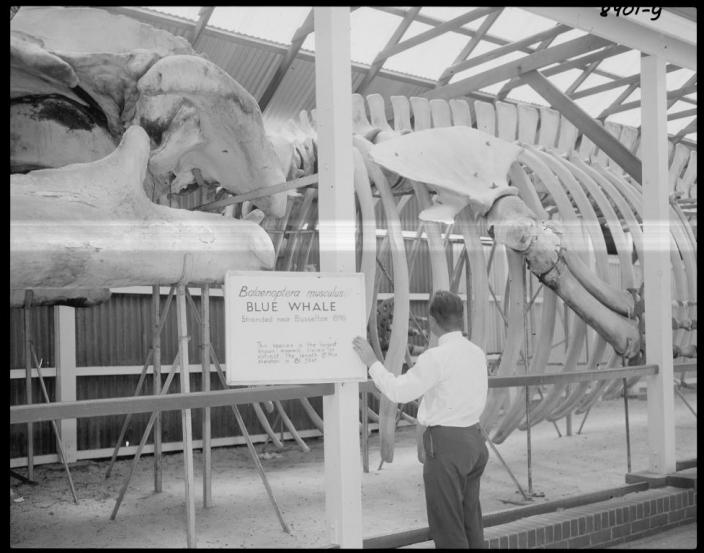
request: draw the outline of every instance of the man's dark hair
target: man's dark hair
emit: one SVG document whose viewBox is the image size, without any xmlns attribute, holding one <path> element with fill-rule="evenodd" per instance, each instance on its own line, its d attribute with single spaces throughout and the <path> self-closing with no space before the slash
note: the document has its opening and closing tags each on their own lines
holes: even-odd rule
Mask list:
<svg viewBox="0 0 704 553">
<path fill-rule="evenodd" d="M 446 331 L 462 330 L 464 325 L 463 316 L 463 303 L 459 296 L 449 291 L 441 290 L 434 293 L 430 302 L 429 313 L 436 321 L 441 328 Z"/>
</svg>

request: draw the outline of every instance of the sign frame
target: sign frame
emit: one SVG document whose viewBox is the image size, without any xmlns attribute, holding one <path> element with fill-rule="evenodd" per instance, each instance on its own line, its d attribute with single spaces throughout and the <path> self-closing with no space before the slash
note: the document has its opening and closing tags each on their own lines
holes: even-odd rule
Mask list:
<svg viewBox="0 0 704 553">
<path fill-rule="evenodd" d="M 315 383 L 358 382 L 367 380 L 367 368 L 354 351 L 352 345 L 353 336 L 366 336 L 365 286 L 363 273 L 353 272 L 238 271 L 232 270 L 226 273 L 223 285 L 225 316 L 225 360 L 227 385 L 310 384 Z M 324 297 L 310 299 L 308 292 L 315 288 L 331 293 L 341 292 L 342 296 Z M 294 313 L 292 305 L 302 308 L 302 303 L 318 306 L 318 313 Z M 256 306 L 262 311 L 245 311 Z"/>
</svg>

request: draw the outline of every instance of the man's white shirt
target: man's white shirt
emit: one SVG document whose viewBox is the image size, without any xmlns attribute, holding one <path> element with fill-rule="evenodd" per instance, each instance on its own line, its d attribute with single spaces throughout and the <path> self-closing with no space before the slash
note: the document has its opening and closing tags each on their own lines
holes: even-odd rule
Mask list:
<svg viewBox="0 0 704 553">
<path fill-rule="evenodd" d="M 464 427 L 477 423 L 486 403 L 488 384 L 488 378 L 486 356 L 482 349 L 462 336 L 460 330 L 443 334 L 438 340 L 438 346 L 428 349 L 419 356 L 414 366 L 403 375 L 395 376 L 378 361 L 372 364 L 368 373 L 382 393 L 392 401 L 399 403 L 404 403 L 422 396 L 417 416 L 418 423 L 425 426 L 433 426 L 438 425 Z"/>
</svg>

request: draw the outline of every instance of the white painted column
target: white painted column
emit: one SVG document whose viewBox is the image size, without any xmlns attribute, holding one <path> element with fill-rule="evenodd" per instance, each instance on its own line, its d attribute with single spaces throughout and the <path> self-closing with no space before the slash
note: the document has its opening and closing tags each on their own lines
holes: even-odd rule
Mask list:
<svg viewBox="0 0 704 553">
<path fill-rule="evenodd" d="M 54 354 L 56 373 L 56 385 L 55 398 L 57 402 L 76 401 L 76 342 L 75 319 L 75 308 L 55 305 L 53 310 L 54 316 Z M 59 430 L 67 463 L 75 462 L 77 458 L 77 419 L 62 419 L 59 423 Z"/>
<path fill-rule="evenodd" d="M 352 144 L 351 72 L 350 51 L 350 15 L 348 7 L 315 7 L 316 93 L 319 181 L 318 189 L 320 257 L 321 272 L 355 272 L 354 206 Z M 361 510 L 361 468 L 359 426 L 359 387 L 357 382 L 335 384 L 335 394 L 323 397 L 326 518 L 331 542 L 345 548 L 362 548 Z"/>
<path fill-rule="evenodd" d="M 665 60 L 661 57 L 643 55 L 641 59 L 642 136 L 641 151 L 643 178 L 643 233 L 644 247 L 643 272 L 644 277 L 646 362 L 659 365 L 659 374 L 648 377 L 647 382 L 649 448 L 649 471 L 657 473 L 674 472 L 676 467 L 671 312 L 671 277 L 668 199 L 668 154 L 666 114 L 667 109 Z"/>
</svg>

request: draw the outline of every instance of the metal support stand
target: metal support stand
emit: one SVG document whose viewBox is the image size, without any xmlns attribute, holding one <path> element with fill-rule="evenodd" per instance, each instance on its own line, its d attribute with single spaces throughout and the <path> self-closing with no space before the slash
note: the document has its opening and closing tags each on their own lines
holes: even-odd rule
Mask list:
<svg viewBox="0 0 704 553">
<path fill-rule="evenodd" d="M 679 390 L 677 381 L 675 379 L 675 385 L 674 389 L 675 393 L 679 396 L 688 408 L 693 414 L 697 419 L 697 414 L 696 412 L 691 406 L 684 396 Z"/>
<path fill-rule="evenodd" d="M 191 409 L 181 409 L 182 429 L 186 507 L 187 537 L 187 547 L 192 548 L 196 547 L 195 510 L 194 491 L 193 455 L 192 446 L 192 430 Z M 188 343 L 190 339 L 188 333 L 186 312 L 185 283 L 179 283 L 177 289 L 177 321 L 179 337 L 180 367 L 180 385 L 181 393 L 190 393 L 190 385 Z"/>
<path fill-rule="evenodd" d="M 363 472 L 369 474 L 369 419 L 367 411 L 368 407 L 368 392 L 362 392 L 361 395 L 360 405 L 361 427 L 362 436 L 361 437 L 362 450 Z"/>
<path fill-rule="evenodd" d="M 531 496 L 533 492 L 532 485 L 532 454 L 531 433 L 531 429 L 529 417 L 529 388 L 526 384 L 525 389 L 526 413 L 526 425 L 527 447 L 527 470 L 528 488 L 528 492 Z"/>
<path fill-rule="evenodd" d="M 265 474 L 257 453 L 243 419 L 237 406 L 233 405 L 231 408 L 236 419 L 238 425 L 260 477 L 284 532 L 291 533 L 282 515 Z M 226 377 L 217 357 L 212 342 L 208 341 L 207 345 L 210 353 L 210 359 L 215 367 L 221 384 L 223 388 L 228 388 Z M 203 324 L 203 320 L 190 296 L 187 291 L 186 294 L 193 309 L 193 314 L 198 324 Z"/>
<path fill-rule="evenodd" d="M 140 457 L 148 436 L 153 426 L 159 411 L 153 411 L 144 431 L 131 465 L 130 470 L 117 499 L 110 517 L 111 521 L 115 519 L 120 506 L 130 481 Z M 180 350 L 176 355 L 164 385 L 161 390 L 159 395 L 164 395 L 168 393 L 175 371 L 173 370 L 180 359 Z"/>
<path fill-rule="evenodd" d="M 626 435 L 627 457 L 627 468 L 629 474 L 631 471 L 631 458 L 630 435 L 629 419 L 628 406 L 628 390 L 627 379 L 623 377 L 623 386 L 624 408 L 625 415 Z"/>
<path fill-rule="evenodd" d="M 158 287 L 154 287 L 157 291 L 153 292 L 154 326 L 153 327 L 152 344 L 142 368 L 134 394 L 135 397 L 139 395 L 146 378 L 150 362 L 153 362 L 154 370 L 154 394 L 159 396 L 161 383 L 160 368 L 161 359 L 160 342 L 160 334 L 167 317 L 175 289 L 173 286 L 161 315 L 159 310 Z M 157 413 L 154 429 L 155 459 L 155 492 L 161 492 L 161 420 L 160 413 Z M 132 413 L 126 415 L 105 475 L 106 479 L 110 477 L 115 462 L 132 418 Z M 157 454 L 157 438 L 158 442 L 158 457 Z"/>
<path fill-rule="evenodd" d="M 582 429 L 587 418 L 591 409 L 591 406 L 590 406 L 585 413 L 585 414 L 581 423 L 579 429 L 577 433 L 578 435 L 581 434 L 582 430 Z"/>
<path fill-rule="evenodd" d="M 493 443 L 483 427 L 480 424 L 480 429 L 482 434 L 494 453 L 495 453 L 506 470 L 516 486 L 523 497 L 525 501 L 531 501 L 530 497 L 525 493 L 518 480 L 513 473 L 501 455 L 496 447 Z"/>
</svg>

